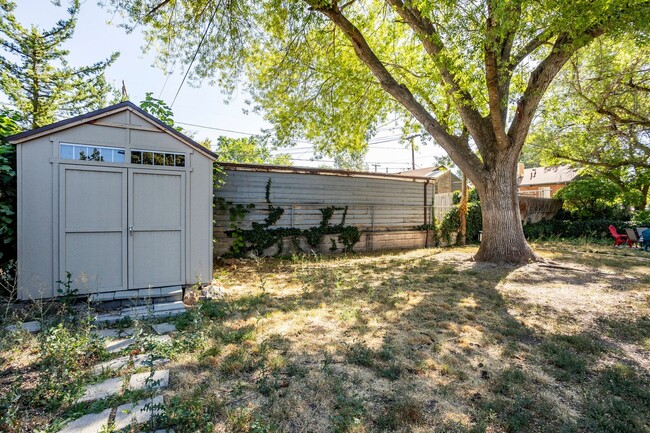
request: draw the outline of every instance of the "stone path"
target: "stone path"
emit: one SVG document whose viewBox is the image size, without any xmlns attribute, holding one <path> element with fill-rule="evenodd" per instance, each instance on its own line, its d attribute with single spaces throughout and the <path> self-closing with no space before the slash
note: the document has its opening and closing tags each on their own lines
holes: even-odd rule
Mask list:
<svg viewBox="0 0 650 433">
<path fill-rule="evenodd" d="M 83 394 L 75 403 L 90 402 L 120 395 L 127 391 L 137 391 L 141 390 L 157 392 L 162 389 L 168 387 L 170 374 L 169 369 L 159 370 L 153 368 L 168 363 L 169 359 L 154 359 L 150 354 L 140 354 L 133 356 L 123 356 L 98 364 L 91 369 L 92 373 L 97 375 L 107 371 L 116 372 L 127 367 L 140 368 L 149 368 L 153 370 L 120 377 L 110 378 L 98 383 L 86 386 Z M 107 409 L 99 413 L 88 414 L 66 424 L 59 433 L 101 433 L 112 423 L 114 430 L 120 430 L 132 424 L 141 424 L 149 422 L 153 417 L 164 414 L 164 401 L 163 396 L 158 394 L 146 399 L 124 404 L 112 409 Z M 133 335 L 133 330 L 128 333 L 118 330 L 106 329 L 95 333 L 106 338 L 118 338 L 117 340 L 107 340 L 106 345 L 107 349 L 121 347 L 112 351 L 113 353 L 123 349 L 134 343 L 135 339 L 125 339 L 119 338 L 125 335 Z M 151 326 L 160 334 L 152 338 L 165 342 L 171 341 L 171 337 L 167 333 L 176 331 L 175 325 L 168 323 Z M 171 429 L 167 430 L 162 429 L 151 433 L 174 432 Z"/>
<path fill-rule="evenodd" d="M 129 347 L 134 344 L 137 340 L 130 338 L 126 339 L 122 339 L 107 341 L 105 347 L 108 353 L 116 353 L 121 351 Z"/>
<path fill-rule="evenodd" d="M 114 323 L 127 318 L 134 319 L 141 319 L 167 317 L 175 316 L 184 313 L 186 310 L 184 303 L 180 300 L 175 302 L 162 303 L 135 307 L 124 308 L 118 312 L 100 315 L 95 319 L 95 323 Z"/>
<path fill-rule="evenodd" d="M 41 329 L 41 324 L 36 321 L 29 321 L 31 322 L 26 322 L 16 325 L 9 325 L 4 328 L 10 332 L 14 332 L 20 329 L 26 331 L 30 333 L 38 333 Z"/>
<path fill-rule="evenodd" d="M 153 330 L 158 334 L 161 335 L 168 334 L 176 331 L 176 327 L 174 324 L 168 323 L 159 323 L 161 324 L 156 324 L 152 325 Z"/>
<path fill-rule="evenodd" d="M 126 427 L 131 423 L 140 424 L 147 422 L 153 417 L 161 415 L 164 410 L 163 396 L 156 396 L 149 399 L 141 400 L 135 403 L 129 403 L 119 406 L 116 410 L 114 425 L 115 430 L 119 430 Z"/>
<path fill-rule="evenodd" d="M 67 424 L 59 433 L 95 433 L 100 432 L 105 429 L 108 424 L 112 409 L 108 409 L 96 414 L 89 414 L 82 417 Z"/>
</svg>

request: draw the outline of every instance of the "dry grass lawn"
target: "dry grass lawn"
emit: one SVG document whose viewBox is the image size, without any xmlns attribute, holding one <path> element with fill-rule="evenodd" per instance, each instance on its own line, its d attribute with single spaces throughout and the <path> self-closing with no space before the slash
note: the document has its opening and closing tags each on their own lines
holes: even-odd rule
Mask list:
<svg viewBox="0 0 650 433">
<path fill-rule="evenodd" d="M 650 432 L 650 254 L 585 243 L 547 243 L 533 246 L 548 261 L 515 268 L 470 262 L 474 248 L 434 249 L 341 257 L 297 257 L 282 260 L 236 261 L 217 269 L 216 276 L 227 292 L 223 300 L 204 302 L 176 321 L 181 333 L 196 343 L 178 347 L 171 355 L 172 383 L 166 392 L 169 410 L 165 422 L 177 431 L 254 432 Z M 8 389 L 17 379 L 16 370 L 5 366 L 22 362 L 38 362 L 38 356 L 29 354 L 23 341 L 20 352 L 4 346 L 0 371 L 0 391 Z M 58 417 L 69 415 L 71 408 L 64 402 L 49 410 Z"/>
</svg>

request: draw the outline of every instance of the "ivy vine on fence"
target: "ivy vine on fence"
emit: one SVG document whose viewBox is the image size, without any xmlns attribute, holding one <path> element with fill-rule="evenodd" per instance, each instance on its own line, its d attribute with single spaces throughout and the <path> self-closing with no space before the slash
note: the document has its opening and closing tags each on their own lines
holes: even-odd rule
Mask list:
<svg viewBox="0 0 650 433">
<path fill-rule="evenodd" d="M 263 223 L 251 222 L 251 229 L 242 229 L 241 224 L 255 206 L 252 202 L 248 205 L 240 204 L 235 204 L 222 198 L 217 199 L 218 210 L 229 213 L 229 229 L 225 233 L 234 240 L 228 255 L 235 257 L 245 257 L 250 251 L 261 257 L 268 248 L 277 245 L 277 255 L 282 253 L 283 239 L 292 236 L 304 236 L 309 246 L 317 251 L 324 235 L 338 234 L 338 240 L 343 246 L 343 252 L 353 252 L 354 245 L 359 242 L 361 236 L 358 228 L 351 225 L 345 225 L 348 210 L 348 206 L 342 207 L 331 206 L 320 209 L 321 215 L 321 220 L 318 226 L 305 229 L 278 227 L 273 227 L 284 215 L 285 209 L 279 206 L 273 206 L 271 199 L 272 178 L 269 178 L 265 188 L 265 199 L 267 206 L 267 215 Z M 336 211 L 343 211 L 340 224 L 332 225 L 331 221 Z M 332 238 L 332 246 L 330 250 L 337 250 L 336 242 Z"/>
</svg>

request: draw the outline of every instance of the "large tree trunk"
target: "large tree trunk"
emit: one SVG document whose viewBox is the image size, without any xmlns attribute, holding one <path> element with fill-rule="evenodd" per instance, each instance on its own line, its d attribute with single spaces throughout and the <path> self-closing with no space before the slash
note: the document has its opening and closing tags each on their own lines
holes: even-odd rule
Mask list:
<svg viewBox="0 0 650 433">
<path fill-rule="evenodd" d="M 492 168 L 476 185 L 481 203 L 483 236 L 480 247 L 474 258 L 477 261 L 512 263 L 526 263 L 539 260 L 528 244 L 524 236 L 520 215 L 517 190 L 516 169 L 516 158 L 506 158 L 512 161 L 501 161 Z"/>
</svg>

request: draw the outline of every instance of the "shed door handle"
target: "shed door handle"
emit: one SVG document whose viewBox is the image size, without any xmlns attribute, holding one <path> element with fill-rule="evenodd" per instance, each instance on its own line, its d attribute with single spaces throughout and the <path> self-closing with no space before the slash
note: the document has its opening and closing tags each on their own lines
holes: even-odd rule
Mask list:
<svg viewBox="0 0 650 433">
<path fill-rule="evenodd" d="M 129 235 L 132 236 L 133 234 L 133 226 L 131 225 L 129 225 L 128 232 L 129 230 Z"/>
</svg>

